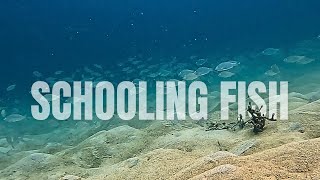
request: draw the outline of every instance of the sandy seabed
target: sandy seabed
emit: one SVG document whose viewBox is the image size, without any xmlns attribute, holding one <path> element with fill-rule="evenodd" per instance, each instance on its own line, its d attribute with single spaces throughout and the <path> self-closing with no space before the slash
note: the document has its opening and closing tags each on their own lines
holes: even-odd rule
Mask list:
<svg viewBox="0 0 320 180">
<path fill-rule="evenodd" d="M 63 179 L 68 180 L 85 179 L 90 180 L 157 179 L 244 179 L 320 179 L 320 100 L 308 102 L 308 94 L 315 95 L 320 89 L 314 82 L 320 82 L 318 76 L 314 74 L 308 74 L 291 83 L 289 98 L 289 121 L 268 122 L 264 131 L 258 134 L 254 134 L 251 127 L 236 131 L 224 130 L 206 131 L 205 125 L 187 121 L 176 124 L 158 121 L 145 124 L 139 124 L 135 122 L 130 122 L 105 125 L 97 124 L 93 126 L 83 122 L 76 123 L 76 128 L 60 128 L 49 134 L 37 135 L 24 137 L 25 141 L 19 144 L 15 149 L 11 149 L 4 138 L 0 140 L 0 179 L 9 180 L 21 180 L 26 179 L 37 180 L 41 179 L 56 180 Z M 218 119 L 218 114 L 213 112 L 210 116 L 211 120 Z M 306 79 L 313 81 L 306 83 Z M 296 92 L 307 92 L 302 94 Z"/>
</svg>

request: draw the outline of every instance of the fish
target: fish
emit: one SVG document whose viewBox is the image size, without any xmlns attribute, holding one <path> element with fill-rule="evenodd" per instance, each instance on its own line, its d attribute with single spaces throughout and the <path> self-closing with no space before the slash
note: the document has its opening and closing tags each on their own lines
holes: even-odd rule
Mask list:
<svg viewBox="0 0 320 180">
<path fill-rule="evenodd" d="M 278 73 L 275 72 L 271 70 L 269 70 L 265 72 L 265 75 L 268 76 L 274 76 L 278 74 Z"/>
<path fill-rule="evenodd" d="M 12 114 L 8 116 L 3 120 L 10 123 L 22 121 L 22 120 L 26 119 L 26 116 L 25 116 L 18 114 Z"/>
<path fill-rule="evenodd" d="M 197 79 L 199 77 L 194 73 L 193 72 L 188 74 L 187 74 L 181 78 L 185 79 L 183 80 L 189 81 Z"/>
<path fill-rule="evenodd" d="M 303 65 L 311 63 L 316 60 L 311 58 L 306 57 L 304 58 L 303 58 L 296 62 L 298 64 L 302 64 Z"/>
<path fill-rule="evenodd" d="M 229 78 L 235 75 L 236 74 L 228 71 L 222 71 L 224 72 L 220 72 L 218 76 L 222 78 Z"/>
<path fill-rule="evenodd" d="M 135 60 L 137 61 L 132 61 L 132 64 L 135 65 L 136 65 L 142 62 L 143 61 Z"/>
<path fill-rule="evenodd" d="M 148 69 L 144 69 L 140 71 L 140 75 L 142 75 L 151 71 Z"/>
<path fill-rule="evenodd" d="M 207 59 L 199 59 L 196 61 L 196 65 L 201 66 L 207 62 Z"/>
<path fill-rule="evenodd" d="M 99 69 L 103 69 L 103 67 L 102 66 L 98 64 L 94 64 L 93 66 Z"/>
<path fill-rule="evenodd" d="M 128 72 L 127 71 L 131 70 L 131 67 L 125 67 L 121 70 L 124 72 Z"/>
<path fill-rule="evenodd" d="M 203 76 L 213 71 L 213 69 L 212 68 L 204 67 L 199 67 L 195 72 L 196 75 L 199 76 Z"/>
<path fill-rule="evenodd" d="M 272 65 L 270 70 L 266 71 L 265 74 L 267 76 L 271 76 L 271 77 L 276 75 L 280 73 L 280 71 L 279 67 L 275 64 L 273 65 Z"/>
<path fill-rule="evenodd" d="M 197 58 L 197 56 L 193 55 L 189 57 L 191 59 L 189 60 L 193 60 Z"/>
<path fill-rule="evenodd" d="M 161 70 L 159 74 L 160 76 L 165 77 L 169 76 L 171 73 L 170 71 L 165 70 Z"/>
<path fill-rule="evenodd" d="M 311 62 L 315 61 L 315 59 L 309 58 L 305 56 L 290 56 L 286 58 L 285 57 L 284 62 L 288 63 L 292 63 L 301 64 L 303 65 L 311 63 Z"/>
<path fill-rule="evenodd" d="M 280 71 L 279 67 L 275 64 L 271 66 L 271 70 L 276 73 L 280 73 Z"/>
<path fill-rule="evenodd" d="M 4 119 L 6 117 L 6 113 L 7 114 L 5 109 L 2 109 L 1 111 L 1 115 Z"/>
<path fill-rule="evenodd" d="M 234 67 L 239 65 L 240 63 L 236 61 L 226 61 L 221 63 L 217 66 L 216 66 L 215 70 L 219 72 L 224 71 L 226 71 L 232 69 Z"/>
<path fill-rule="evenodd" d="M 186 70 L 182 70 L 178 75 L 178 76 L 183 77 L 187 75 L 187 74 L 194 73 L 194 71 L 193 70 L 185 69 Z"/>
<path fill-rule="evenodd" d="M 33 74 L 35 77 L 40 78 L 43 76 L 40 72 L 36 71 L 34 71 Z"/>
<path fill-rule="evenodd" d="M 276 55 L 280 53 L 280 49 L 272 48 L 268 48 L 263 51 L 262 52 L 263 55 L 270 56 Z"/>
<path fill-rule="evenodd" d="M 293 55 L 295 56 L 290 56 L 286 57 L 283 61 L 287 63 L 295 63 L 299 61 L 304 58 L 305 58 L 305 56 L 301 56 Z"/>
<path fill-rule="evenodd" d="M 7 92 L 14 90 L 16 88 L 16 84 L 11 84 L 13 85 L 9 85 L 6 89 Z"/>
<path fill-rule="evenodd" d="M 60 75 L 64 72 L 62 71 L 57 71 L 53 74 L 58 75 Z"/>
</svg>

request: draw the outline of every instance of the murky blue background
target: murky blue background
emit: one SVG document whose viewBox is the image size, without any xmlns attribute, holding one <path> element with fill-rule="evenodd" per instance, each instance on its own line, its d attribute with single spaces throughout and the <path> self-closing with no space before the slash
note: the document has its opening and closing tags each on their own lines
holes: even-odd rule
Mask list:
<svg viewBox="0 0 320 180">
<path fill-rule="evenodd" d="M 80 1 L 71 0 L 67 1 L 58 0 L 52 1 L 34 0 L 30 1 L 22 0 L 2 0 L 0 4 L 0 18 L 1 22 L 0 35 L 0 58 L 2 63 L 0 67 L 0 81 L 6 85 L 10 83 L 23 82 L 27 80 L 25 74 L 37 70 L 50 72 L 57 69 L 65 70 L 90 63 L 96 63 L 105 65 L 112 64 L 128 57 L 141 54 L 145 56 L 189 56 L 195 54 L 209 54 L 214 51 L 230 52 L 271 47 L 284 47 L 288 44 L 301 40 L 310 38 L 318 35 L 320 27 L 320 12 L 318 8 L 320 4 L 318 0 L 301 1 L 297 0 L 265 0 L 261 1 L 247 0 L 238 1 L 194 0 L 175 1 L 163 0 L 128 0 L 112 1 L 108 0 Z"/>
</svg>

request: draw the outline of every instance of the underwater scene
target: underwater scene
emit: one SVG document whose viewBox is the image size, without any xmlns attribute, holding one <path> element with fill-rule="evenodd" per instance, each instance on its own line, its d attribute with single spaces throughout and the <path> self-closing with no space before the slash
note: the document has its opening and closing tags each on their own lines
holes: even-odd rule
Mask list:
<svg viewBox="0 0 320 180">
<path fill-rule="evenodd" d="M 194 180 L 305 179 L 320 180 L 320 0 L 263 0 L 259 1 L 247 0 L 239 1 L 193 0 L 177 1 L 161 0 L 94 0 L 90 1 L 36 0 L 1 0 L 0 5 L 1 22 L 0 35 L 0 81 L 0 179 L 8 180 Z"/>
</svg>

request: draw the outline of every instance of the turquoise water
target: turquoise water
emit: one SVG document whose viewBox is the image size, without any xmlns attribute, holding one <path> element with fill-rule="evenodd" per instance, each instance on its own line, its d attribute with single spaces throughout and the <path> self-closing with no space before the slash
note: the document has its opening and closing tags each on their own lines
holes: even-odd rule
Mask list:
<svg viewBox="0 0 320 180">
<path fill-rule="evenodd" d="M 92 121 L 74 121 L 72 117 L 65 121 L 58 121 L 51 115 L 45 121 L 36 121 L 30 113 L 31 105 L 37 104 L 30 93 L 32 84 L 37 81 L 45 81 L 52 87 L 55 82 L 64 81 L 71 83 L 75 81 L 92 81 L 95 85 L 100 81 L 108 81 L 116 85 L 123 81 L 129 81 L 136 84 L 140 81 L 146 81 L 148 85 L 148 111 L 155 111 L 155 95 L 156 81 L 185 81 L 189 84 L 198 80 L 204 82 L 208 88 L 209 121 L 217 121 L 220 117 L 215 115 L 220 112 L 220 81 L 227 81 L 261 81 L 265 83 L 272 81 L 289 81 L 289 110 L 316 101 L 320 98 L 319 74 L 320 64 L 320 30 L 318 1 L 301 2 L 297 1 L 264 1 L 258 2 L 248 1 L 230 2 L 203 1 L 199 2 L 190 0 L 181 2 L 161 1 L 119 1 L 69 2 L 57 1 L 52 2 L 36 1 L 5 1 L 0 3 L 2 26 L 0 33 L 1 58 L 0 77 L 1 82 L 0 95 L 0 171 L 8 179 L 10 166 L 32 153 L 42 153 L 58 156 L 65 153 L 76 159 L 78 151 L 73 149 L 93 135 L 127 125 L 138 130 L 152 127 L 155 122 L 149 121 L 139 121 L 137 117 L 130 121 L 123 121 L 116 115 L 109 121 L 99 121 L 94 110 Z M 173 127 L 170 132 L 184 128 L 203 127 L 206 123 L 189 121 L 185 122 L 163 120 L 159 129 L 147 131 L 146 135 L 160 136 L 168 132 L 167 127 Z M 80 164 L 79 168 L 97 168 L 102 166 L 103 162 L 111 163 L 120 162 L 141 153 L 145 149 L 140 147 L 135 152 L 110 162 L 101 157 L 98 164 Z M 16 170 L 22 173 L 21 177 L 28 179 L 36 177 L 23 170 Z M 73 102 L 72 98 L 62 98 L 62 102 Z M 45 99 L 52 101 L 49 92 Z M 20 176 L 12 172 L 13 178 Z M 68 159 L 68 163 L 78 163 Z"/>
</svg>

